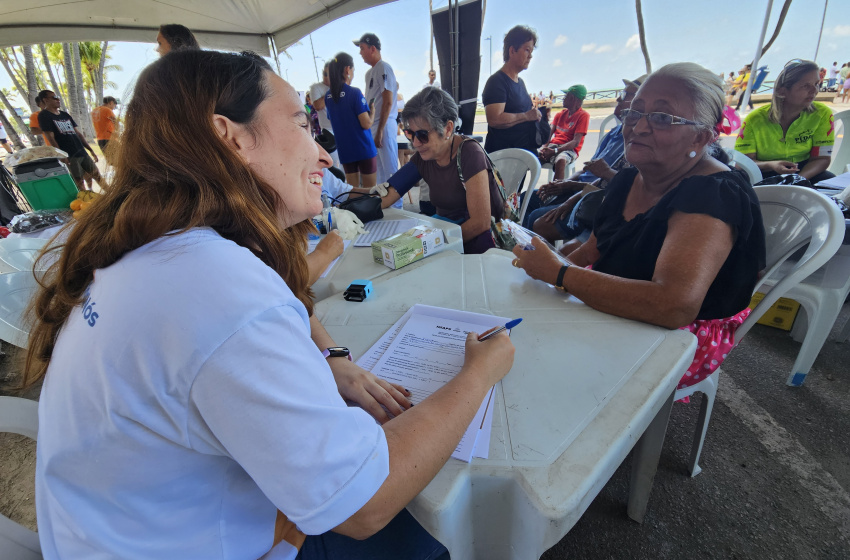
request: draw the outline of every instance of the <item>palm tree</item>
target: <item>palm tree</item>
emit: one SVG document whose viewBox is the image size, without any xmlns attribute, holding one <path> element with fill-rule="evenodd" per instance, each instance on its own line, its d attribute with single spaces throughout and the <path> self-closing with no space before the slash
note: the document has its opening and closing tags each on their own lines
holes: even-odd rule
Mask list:
<svg viewBox="0 0 850 560">
<path fill-rule="evenodd" d="M 10 139 L 11 139 L 13 146 L 17 149 L 22 149 L 26 147 L 22 142 L 17 132 L 7 118 L 2 110 L 0 110 L 0 121 L 7 132 Z"/>
<path fill-rule="evenodd" d="M 636 0 L 636 8 L 640 45 L 645 60 L 646 72 L 647 74 L 652 72 L 650 59 L 646 42 L 642 11 L 641 0 Z"/>
<path fill-rule="evenodd" d="M 34 102 L 34 99 L 40 89 L 36 73 L 31 44 L 22 46 L 25 69 L 25 74 L 27 86 L 27 90 L 26 95 L 29 103 L 32 110 L 37 110 L 37 107 Z"/>
<path fill-rule="evenodd" d="M 45 44 L 39 44 L 40 50 L 43 59 L 44 65 L 49 76 L 54 92 L 59 93 L 60 90 L 55 77 Z"/>
<path fill-rule="evenodd" d="M 38 141 L 35 135 L 31 133 L 30 129 L 23 120 L 17 113 L 9 101 L 5 91 L 0 88 L 0 100 L 6 108 L 8 112 L 12 117 L 17 127 L 17 129 L 23 131 L 29 139 L 32 145 L 38 145 Z M 6 127 L 11 137 L 11 132 L 15 130 L 11 126 Z"/>
</svg>

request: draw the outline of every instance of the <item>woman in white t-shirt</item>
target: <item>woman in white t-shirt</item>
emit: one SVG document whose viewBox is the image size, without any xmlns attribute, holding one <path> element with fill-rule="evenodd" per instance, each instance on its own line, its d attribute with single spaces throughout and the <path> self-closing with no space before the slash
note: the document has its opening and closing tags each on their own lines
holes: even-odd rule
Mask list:
<svg viewBox="0 0 850 560">
<path fill-rule="evenodd" d="M 464 369 L 444 387 L 412 409 L 405 389 L 382 381 L 354 364 L 313 315 L 305 252 L 311 217 L 321 211 L 321 178 L 331 159 L 311 138 L 308 119 L 294 89 L 280 78 L 256 55 L 190 50 L 173 52 L 144 69 L 126 113 L 126 133 L 116 154 L 114 186 L 87 210 L 69 233 L 59 261 L 47 273 L 36 299 L 23 385 L 44 382 L 40 400 L 36 476 L 39 537 L 45 558 L 304 558 L 378 558 L 436 558 L 447 553 L 402 509 L 437 473 L 456 446 L 488 389 L 511 369 L 514 349 L 505 335 L 484 342 L 468 337 Z"/>
</svg>

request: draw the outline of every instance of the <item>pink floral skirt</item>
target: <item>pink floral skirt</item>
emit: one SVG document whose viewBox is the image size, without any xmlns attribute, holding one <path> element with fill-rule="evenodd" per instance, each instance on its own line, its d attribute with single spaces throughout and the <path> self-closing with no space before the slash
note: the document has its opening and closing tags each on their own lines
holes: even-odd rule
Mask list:
<svg viewBox="0 0 850 560">
<path fill-rule="evenodd" d="M 677 389 L 682 389 L 698 383 L 713 373 L 721 364 L 735 345 L 735 333 L 737 329 L 744 321 L 750 313 L 750 309 L 746 308 L 732 317 L 723 319 L 699 320 L 680 329 L 691 331 L 697 338 L 697 348 L 693 361 L 685 374 L 677 385 Z"/>
</svg>

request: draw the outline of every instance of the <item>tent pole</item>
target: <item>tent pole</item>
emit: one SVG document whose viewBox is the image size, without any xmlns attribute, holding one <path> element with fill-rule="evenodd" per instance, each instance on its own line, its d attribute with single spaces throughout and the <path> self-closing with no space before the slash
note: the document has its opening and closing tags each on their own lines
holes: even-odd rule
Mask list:
<svg viewBox="0 0 850 560">
<path fill-rule="evenodd" d="M 821 24 L 817 43 L 813 60 L 817 61 L 818 54 L 824 26 L 826 14 L 828 6 L 828 0 L 825 0 L 825 4 L 823 13 L 822 22 Z"/>
<path fill-rule="evenodd" d="M 276 43 L 272 34 L 267 37 L 269 38 L 270 46 L 276 65 L 277 69 L 277 73 L 280 77 L 281 71 L 280 62 L 277 47 L 276 49 Z"/>
<path fill-rule="evenodd" d="M 772 8 L 773 0 L 768 0 L 767 8 L 763 25 L 758 43 L 758 47 L 754 57 L 751 70 L 750 79 L 748 82 L 740 104 L 741 107 L 747 107 L 752 93 L 752 84 L 755 82 L 758 70 L 758 65 L 767 29 Z"/>
</svg>

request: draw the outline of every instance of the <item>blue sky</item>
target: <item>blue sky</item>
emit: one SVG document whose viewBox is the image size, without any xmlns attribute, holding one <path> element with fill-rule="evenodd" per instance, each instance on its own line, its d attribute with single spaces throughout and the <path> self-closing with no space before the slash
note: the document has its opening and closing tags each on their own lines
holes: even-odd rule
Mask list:
<svg viewBox="0 0 850 560">
<path fill-rule="evenodd" d="M 590 90 L 622 87 L 621 77 L 639 77 L 645 69 L 637 38 L 637 27 L 633 0 L 591 2 L 527 0 L 519 18 L 516 1 L 492 0 L 487 3 L 481 47 L 483 57 L 479 92 L 490 72 L 488 35 L 492 37 L 493 72 L 501 65 L 501 44 L 504 33 L 516 23 L 535 27 L 540 39 L 530 68 L 521 75 L 530 91 L 559 90 L 580 82 Z M 736 70 L 753 57 L 768 0 L 643 0 L 644 18 L 649 50 L 654 69 L 666 63 L 686 60 L 696 62 L 718 73 Z M 430 27 L 427 0 L 400 0 L 341 18 L 311 34 L 320 72 L 323 61 L 344 50 L 355 57 L 355 86 L 362 87 L 365 67 L 351 41 L 369 30 L 381 37 L 384 58 L 392 65 L 406 99 L 419 90 L 427 78 Z M 771 69 L 768 79 L 774 78 L 788 59 L 814 57 L 824 5 L 824 0 L 800 0 L 793 2 L 781 34 L 763 60 Z M 830 0 L 817 62 L 822 66 L 850 61 L 850 0 Z M 153 35 L 150 43 L 116 43 L 111 53 L 113 62 L 122 66 L 123 72 L 112 72 L 109 77 L 119 87 L 106 93 L 122 98 L 142 68 L 157 58 Z M 301 91 L 317 80 L 308 36 L 301 43 L 288 49 L 291 60 L 281 53 L 281 74 Z M 767 35 L 772 32 L 782 0 L 776 0 Z M 10 82 L 4 71 L 0 71 L 0 87 L 10 88 Z M 446 1 L 436 0 L 435 7 L 444 6 Z"/>
</svg>

